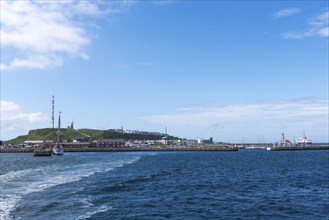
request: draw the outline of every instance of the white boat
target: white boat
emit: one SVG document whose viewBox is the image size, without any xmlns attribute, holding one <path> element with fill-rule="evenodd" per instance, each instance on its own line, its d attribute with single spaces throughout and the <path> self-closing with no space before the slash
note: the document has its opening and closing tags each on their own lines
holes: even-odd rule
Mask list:
<svg viewBox="0 0 329 220">
<path fill-rule="evenodd" d="M 298 138 L 296 142 L 298 145 L 308 145 L 312 144 L 312 141 L 305 136 L 305 132 L 303 132 L 303 137 L 302 138 Z"/>
<path fill-rule="evenodd" d="M 63 146 L 59 143 L 56 143 L 54 147 L 52 149 L 52 154 L 55 155 L 62 155 L 64 154 L 64 150 Z"/>
<path fill-rule="evenodd" d="M 64 149 L 61 143 L 62 143 L 61 139 L 61 135 L 62 135 L 60 130 L 61 126 L 61 121 L 60 116 L 59 114 L 58 126 L 57 137 L 57 141 L 53 148 L 52 149 L 52 154 L 55 155 L 63 155 L 64 153 Z"/>
</svg>

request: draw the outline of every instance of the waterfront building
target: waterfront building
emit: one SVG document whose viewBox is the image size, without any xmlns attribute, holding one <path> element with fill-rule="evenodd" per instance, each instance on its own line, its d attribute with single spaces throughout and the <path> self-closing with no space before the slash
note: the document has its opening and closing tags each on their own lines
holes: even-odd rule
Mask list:
<svg viewBox="0 0 329 220">
<path fill-rule="evenodd" d="M 94 141 L 92 145 L 93 146 L 99 147 L 101 148 L 105 147 L 104 148 L 118 147 L 116 148 L 125 147 L 125 141 L 122 139 L 99 139 L 95 141 Z"/>
<path fill-rule="evenodd" d="M 45 142 L 42 140 L 27 140 L 23 142 L 22 145 L 24 147 L 29 147 L 38 146 L 42 144 L 43 143 Z"/>
<path fill-rule="evenodd" d="M 91 145 L 90 144 L 89 142 L 66 142 L 61 144 L 66 148 L 87 148 Z"/>
<path fill-rule="evenodd" d="M 198 139 L 198 144 L 213 144 L 213 139 L 211 136 L 210 138 L 206 138 Z"/>
<path fill-rule="evenodd" d="M 177 139 L 176 145 L 179 146 L 191 146 L 197 144 L 198 141 L 196 140 L 185 140 L 179 139 L 178 141 Z"/>
</svg>

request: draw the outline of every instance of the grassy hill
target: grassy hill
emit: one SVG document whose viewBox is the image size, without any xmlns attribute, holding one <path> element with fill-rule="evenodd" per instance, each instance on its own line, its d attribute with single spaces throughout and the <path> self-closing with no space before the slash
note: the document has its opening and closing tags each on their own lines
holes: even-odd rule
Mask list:
<svg viewBox="0 0 329 220">
<path fill-rule="evenodd" d="M 130 134 L 117 131 L 112 129 L 108 130 L 84 129 L 79 129 L 77 130 L 68 128 L 64 128 L 60 130 L 63 134 L 62 139 L 63 141 L 72 142 L 73 140 L 86 141 L 90 141 L 98 139 L 111 139 L 138 140 L 160 140 L 164 135 L 160 134 L 150 133 L 136 133 Z M 49 140 L 56 141 L 57 139 L 56 128 L 45 128 L 41 129 L 30 130 L 27 135 L 18 136 L 14 139 L 6 141 L 5 144 L 18 144 L 22 143 L 27 140 Z M 167 136 L 169 140 L 170 139 L 178 139 L 177 137 Z"/>
</svg>

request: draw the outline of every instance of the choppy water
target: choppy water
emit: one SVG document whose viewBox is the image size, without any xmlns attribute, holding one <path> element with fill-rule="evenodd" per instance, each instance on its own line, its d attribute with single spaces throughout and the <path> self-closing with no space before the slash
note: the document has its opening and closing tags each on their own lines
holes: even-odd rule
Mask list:
<svg viewBox="0 0 329 220">
<path fill-rule="evenodd" d="M 243 150 L 238 152 L 172 152 L 150 153 L 145 152 L 123 153 L 67 153 L 63 156 L 41 157 L 34 157 L 30 154 L 0 154 L 0 219 L 134 219 L 258 219 L 329 219 L 329 151 L 298 151 L 276 152 L 257 150 Z"/>
</svg>

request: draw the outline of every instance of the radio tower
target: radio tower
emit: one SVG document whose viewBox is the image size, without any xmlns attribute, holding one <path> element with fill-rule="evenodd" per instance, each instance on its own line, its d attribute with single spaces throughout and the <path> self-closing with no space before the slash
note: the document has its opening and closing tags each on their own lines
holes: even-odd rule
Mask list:
<svg viewBox="0 0 329 220">
<path fill-rule="evenodd" d="M 55 101 L 54 100 L 54 96 L 52 96 L 52 117 L 51 115 L 52 123 L 52 128 L 54 128 L 54 107 Z"/>
</svg>

